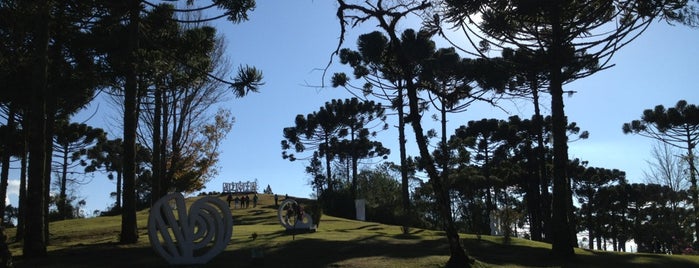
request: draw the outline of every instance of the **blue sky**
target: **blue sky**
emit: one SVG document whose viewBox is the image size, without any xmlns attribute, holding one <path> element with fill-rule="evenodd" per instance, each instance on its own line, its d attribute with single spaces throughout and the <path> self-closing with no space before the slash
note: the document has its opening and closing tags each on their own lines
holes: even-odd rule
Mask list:
<svg viewBox="0 0 699 268">
<path fill-rule="evenodd" d="M 222 147 L 219 177 L 209 182 L 206 191 L 221 191 L 223 182 L 258 180 L 261 190 L 269 184 L 275 193 L 306 197 L 312 192 L 304 168 L 306 161 L 291 162 L 281 158 L 282 129 L 292 125 L 297 114 L 311 113 L 331 99 L 352 97 L 343 89 L 329 88 L 329 77 L 334 72 L 345 70 L 336 58 L 325 79 L 326 88 L 317 88 L 323 82 L 322 73 L 337 45 L 339 34 L 335 1 L 304 1 L 258 1 L 256 10 L 250 14 L 250 21 L 238 24 L 221 21 L 214 24 L 226 38 L 228 55 L 234 67 L 243 64 L 253 65 L 263 71 L 265 84 L 259 93 L 238 99 L 232 98 L 221 105 L 232 111 L 237 120 Z M 699 66 L 699 30 L 681 26 L 669 26 L 664 22 L 652 24 L 647 32 L 616 54 L 612 60 L 617 66 L 565 86 L 565 90 L 574 90 L 579 93 L 565 99 L 565 110 L 569 120 L 577 122 L 581 128 L 590 132 L 590 139 L 570 143 L 569 155 L 589 162 L 591 166 L 624 170 L 631 182 L 640 182 L 654 141 L 638 136 L 622 134 L 621 127 L 623 123 L 640 118 L 642 111 L 660 104 L 671 107 L 682 98 L 693 104 L 699 104 L 699 90 L 695 84 Z M 474 104 L 468 111 L 449 117 L 449 132 L 470 120 L 489 118 L 505 119 L 512 114 L 529 119 L 532 107 L 525 100 L 500 102 L 507 112 L 482 104 Z M 107 197 L 116 184 L 97 174 L 89 184 L 80 186 L 78 196 L 87 199 L 87 212 L 103 209 L 115 201 Z M 397 130 L 393 129 L 378 134 L 378 138 L 392 151 L 389 161 L 398 162 Z M 367 22 L 360 28 L 351 29 L 343 47 L 354 48 L 358 35 L 375 30 L 373 22 Z M 102 111 L 87 123 L 113 129 L 104 125 L 115 115 Z M 417 155 L 413 132 L 408 130 L 408 155 Z M 12 203 L 16 205 L 16 190 L 8 193 Z M 432 111 L 423 119 L 429 122 Z M 391 125 L 395 125 L 395 117 L 390 117 Z M 447 45 L 437 39 L 439 47 Z"/>
</svg>

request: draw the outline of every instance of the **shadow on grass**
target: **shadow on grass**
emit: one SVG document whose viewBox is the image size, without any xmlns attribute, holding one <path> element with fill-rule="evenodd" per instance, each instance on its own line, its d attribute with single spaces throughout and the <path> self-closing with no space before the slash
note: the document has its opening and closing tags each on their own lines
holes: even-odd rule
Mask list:
<svg viewBox="0 0 699 268">
<path fill-rule="evenodd" d="M 354 259 L 384 257 L 390 259 L 401 259 L 410 261 L 433 256 L 448 256 L 448 246 L 445 239 L 419 239 L 413 235 L 406 237 L 401 235 L 387 236 L 377 234 L 360 237 L 349 241 L 330 241 L 297 234 L 294 240 L 288 232 L 281 230 L 276 232 L 265 234 L 256 241 L 243 241 L 231 242 L 226 250 L 205 265 L 190 265 L 186 267 L 331 267 L 338 263 Z M 464 244 L 470 256 L 492 267 L 512 266 L 517 267 L 612 267 L 616 268 L 633 267 L 697 267 L 696 263 L 682 258 L 653 254 L 628 254 L 613 252 L 589 251 L 579 251 L 575 258 L 563 261 L 552 259 L 548 248 L 516 245 L 506 245 L 488 240 L 464 239 Z M 16 267 L 169 267 L 165 260 L 161 259 L 148 245 L 122 245 L 114 242 L 80 245 L 51 251 L 47 257 L 42 259 L 25 259 L 21 257 L 15 259 Z M 284 236 L 288 237 L 289 241 L 280 242 L 278 238 Z M 268 242 L 259 241 L 269 239 Z M 400 238 L 394 240 L 390 237 Z"/>
<path fill-rule="evenodd" d="M 616 252 L 594 251 L 585 250 L 591 253 L 587 255 L 577 254 L 575 262 L 570 263 L 570 267 L 589 267 L 589 264 L 593 263 L 595 264 L 604 263 L 609 267 L 621 268 L 628 267 L 697 267 L 696 262 L 692 262 L 688 260 L 680 258 L 672 257 L 670 255 L 638 253 L 622 253 Z"/>
<path fill-rule="evenodd" d="M 380 257 L 410 259 L 416 259 L 428 256 L 443 255 L 448 255 L 448 247 L 443 239 L 429 240 L 392 241 L 380 238 L 385 236 L 376 234 L 349 241 L 332 241 L 305 237 L 299 233 L 294 240 L 279 245 L 239 242 L 231 243 L 226 250 L 205 265 L 189 265 L 185 267 L 329 267 L 336 263 L 357 258 Z M 165 260 L 161 259 L 150 247 L 128 247 L 114 243 L 105 243 L 86 246 L 77 246 L 59 250 L 51 251 L 48 257 L 40 260 L 28 260 L 18 259 L 15 267 L 170 267 Z M 291 240 L 291 235 L 283 230 L 263 236 L 268 239 L 280 236 L 288 236 Z M 252 258 L 262 251 L 262 258 Z"/>
<path fill-rule="evenodd" d="M 587 254 L 579 252 L 572 258 L 563 260 L 552 257 L 550 248 L 529 246 L 525 245 L 510 245 L 486 240 L 468 239 L 464 239 L 464 245 L 470 256 L 475 258 L 482 262 L 487 263 L 496 267 L 505 266 L 548 267 L 569 267 L 573 268 L 578 267 L 612 267 L 616 268 L 655 267 L 697 267 L 696 262 L 680 258 L 675 258 L 667 255 L 653 254 L 609 252 L 601 251 L 591 251 L 585 250 Z"/>
<path fill-rule="evenodd" d="M 234 226 L 239 225 L 254 225 L 263 224 L 261 225 L 279 224 L 276 215 L 269 214 L 267 215 L 252 216 L 248 215 L 234 215 L 233 220 Z"/>
<path fill-rule="evenodd" d="M 377 239 L 380 235 L 369 236 L 349 241 L 332 241 L 309 238 L 297 234 L 296 239 L 280 246 L 269 246 L 247 247 L 241 244 L 242 248 L 231 251 L 226 251 L 209 264 L 212 267 L 231 265 L 238 267 L 257 267 L 261 261 L 265 267 L 328 267 L 336 263 L 356 258 L 375 257 L 414 259 L 438 255 L 448 255 L 448 248 L 444 240 L 414 240 L 410 242 L 393 243 Z M 263 258 L 253 260 L 252 253 L 263 251 Z M 289 235 L 282 232 L 271 235 Z"/>
<path fill-rule="evenodd" d="M 356 228 L 350 229 L 348 230 L 359 230 L 371 228 L 368 230 L 372 230 L 376 228 L 374 227 L 378 227 L 381 225 L 377 224 L 370 224 L 366 225 L 360 226 Z M 372 228 L 373 227 L 375 228 Z"/>
<path fill-rule="evenodd" d="M 497 266 L 514 265 L 537 267 L 546 266 L 559 266 L 560 262 L 555 261 L 551 259 L 550 253 L 550 249 L 515 245 L 507 245 L 486 240 L 470 239 L 464 239 L 463 241 L 465 248 L 470 256 L 475 258 L 483 262 Z"/>
<path fill-rule="evenodd" d="M 106 243 L 76 246 L 58 250 L 51 251 L 46 258 L 32 259 L 26 259 L 21 256 L 15 258 L 15 267 L 168 267 L 167 263 L 161 258 L 149 247 L 126 247 L 114 242 Z"/>
</svg>

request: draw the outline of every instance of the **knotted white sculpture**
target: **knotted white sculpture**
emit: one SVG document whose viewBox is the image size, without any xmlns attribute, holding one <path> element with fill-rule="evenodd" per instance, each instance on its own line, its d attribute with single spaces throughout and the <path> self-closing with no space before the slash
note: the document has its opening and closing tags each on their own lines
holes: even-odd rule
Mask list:
<svg viewBox="0 0 699 268">
<path fill-rule="evenodd" d="M 150 242 L 153 249 L 171 265 L 205 264 L 225 249 L 229 242 L 232 234 L 233 221 L 229 207 L 224 201 L 218 198 L 206 196 L 194 202 L 187 211 L 184 198 L 181 193 L 172 193 L 158 200 L 152 207 L 149 215 L 148 228 Z"/>
</svg>

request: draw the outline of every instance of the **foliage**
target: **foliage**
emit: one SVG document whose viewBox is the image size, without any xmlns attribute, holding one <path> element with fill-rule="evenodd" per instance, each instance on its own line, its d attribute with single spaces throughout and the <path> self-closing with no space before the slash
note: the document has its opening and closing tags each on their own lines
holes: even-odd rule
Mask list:
<svg viewBox="0 0 699 268">
<path fill-rule="evenodd" d="M 480 55 L 492 48 L 515 47 L 524 51 L 525 55 L 541 55 L 534 58 L 541 60 L 546 71 L 545 78 L 548 82 L 551 99 L 554 164 L 553 169 L 553 195 L 552 210 L 554 255 L 561 257 L 568 257 L 574 254 L 571 241 L 573 232 L 572 204 L 570 186 L 566 178 L 566 168 L 568 160 L 567 143 L 568 139 L 565 135 L 566 120 L 563 102 L 563 84 L 573 80 L 588 76 L 609 67 L 611 58 L 615 52 L 641 34 L 654 19 L 672 18 L 672 12 L 682 7 L 687 2 L 681 1 L 660 1 L 646 2 L 622 1 L 569 1 L 552 3 L 544 2 L 487 0 L 479 1 L 447 0 L 442 14 L 434 16 L 434 20 L 429 22 L 433 30 L 441 33 L 440 16 L 446 22 L 474 36 L 476 40 L 468 38 L 471 44 L 478 44 L 476 55 Z"/>
<path fill-rule="evenodd" d="M 401 196 L 400 192 L 401 188 L 398 178 L 395 177 L 395 170 L 392 171 L 390 163 L 386 163 L 378 165 L 373 169 L 365 169 L 360 172 L 358 178 L 358 196 L 362 199 L 366 200 L 366 219 L 369 221 L 382 223 L 386 224 L 401 225 L 405 224 L 400 217 L 402 213 L 400 209 L 401 200 Z"/>
<path fill-rule="evenodd" d="M 299 153 L 308 150 L 314 150 L 313 156 L 315 160 L 321 157 L 325 158 L 326 178 L 333 178 L 331 170 L 331 161 L 335 159 L 351 161 L 352 173 L 352 183 L 351 190 L 354 194 L 356 187 L 356 174 L 359 160 L 376 157 L 385 157 L 391 152 L 379 142 L 370 139 L 376 136 L 376 131 L 371 131 L 372 127 L 386 130 L 388 126 L 385 122 L 384 107 L 372 101 L 360 101 L 356 98 L 342 100 L 338 99 L 327 102 L 318 111 L 307 115 L 296 115 L 295 126 L 284 128 L 283 132 L 284 138 L 281 142 L 283 158 L 292 161 L 297 159 L 293 152 Z M 318 162 L 315 162 L 313 168 L 307 171 L 314 172 L 313 177 L 314 182 L 318 182 L 319 177 L 317 175 Z M 327 179 L 325 189 L 334 190 L 332 179 Z M 373 123 L 376 119 L 384 123 Z M 315 189 L 323 189 L 321 186 Z"/>
<path fill-rule="evenodd" d="M 697 180 L 698 174 L 694 159 L 696 158 L 695 148 L 699 142 L 699 108 L 693 104 L 689 104 L 684 100 L 679 100 L 675 106 L 667 109 L 662 105 L 658 105 L 653 109 L 645 109 L 640 120 L 634 120 L 623 125 L 622 129 L 625 134 L 633 133 L 659 141 L 665 144 L 686 150 L 686 154 L 681 158 L 688 163 L 689 171 L 690 187 L 689 192 L 691 196 L 694 210 L 695 232 L 695 236 L 699 238 L 699 192 Z"/>
<path fill-rule="evenodd" d="M 625 173 L 622 171 L 591 167 L 586 167 L 577 161 L 572 161 L 569 174 L 573 180 L 573 187 L 575 195 L 579 198 L 577 202 L 581 204 L 579 220 L 588 232 L 588 247 L 593 249 L 593 242 L 595 238 L 599 240 L 603 237 L 613 237 L 615 240 L 619 238 L 619 233 L 601 233 L 613 231 L 622 232 L 616 228 L 610 228 L 610 226 L 616 227 L 615 223 L 621 224 L 623 220 L 615 220 L 611 213 L 620 213 L 624 215 L 627 205 L 623 203 L 619 203 L 615 206 L 617 200 L 620 200 L 622 193 L 610 191 L 612 185 L 626 184 Z M 624 241 L 620 241 L 621 244 L 626 242 L 627 237 Z"/>
<path fill-rule="evenodd" d="M 322 211 L 326 214 L 332 216 L 350 219 L 354 219 L 356 215 L 354 199 L 352 196 L 352 194 L 350 186 L 346 184 L 339 184 L 341 185 L 332 191 L 326 191 L 322 192 L 318 199 L 320 202 Z"/>
<path fill-rule="evenodd" d="M 93 146 L 81 151 L 77 154 L 73 154 L 73 158 L 80 159 L 80 165 L 83 166 L 86 173 L 97 172 L 101 172 L 106 173 L 109 180 L 116 180 L 116 190 L 111 195 L 115 197 L 116 201 L 113 208 L 121 212 L 122 202 L 123 170 L 122 166 L 123 148 L 123 144 L 122 139 L 115 139 L 111 140 L 103 138 L 97 141 Z M 148 167 L 152 156 L 151 151 L 137 143 L 137 152 L 135 165 L 137 169 L 137 178 L 140 178 L 151 172 Z M 151 192 L 150 188 L 141 188 L 137 190 L 140 192 Z"/>
<path fill-rule="evenodd" d="M 220 153 L 220 146 L 224 138 L 232 128 L 233 119 L 229 110 L 219 110 L 214 117 L 214 122 L 203 125 L 199 131 L 201 136 L 189 145 L 191 153 L 187 153 L 180 158 L 182 162 L 170 168 L 174 169 L 174 181 L 171 183 L 176 191 L 189 192 L 193 192 L 204 188 L 204 185 L 218 174 L 218 169 L 216 165 L 218 161 Z"/>
<path fill-rule="evenodd" d="M 446 265 L 450 267 L 457 267 L 470 266 L 470 261 L 462 246 L 456 229 L 451 211 L 450 200 L 447 186 L 437 169 L 435 160 L 430 154 L 426 135 L 421 122 L 421 111 L 419 95 L 420 85 L 416 80 L 420 77 L 419 70 L 428 57 L 434 53 L 435 45 L 431 39 L 431 33 L 424 31 L 416 32 L 411 29 L 406 30 L 401 33 L 396 28 L 399 21 L 409 14 L 422 11 L 431 6 L 427 0 L 420 3 L 413 2 L 405 5 L 392 3 L 396 6 L 385 5 L 382 0 L 375 5 L 364 3 L 368 6 L 351 4 L 338 0 L 339 7 L 337 13 L 341 28 L 341 45 L 347 25 L 356 25 L 370 19 L 374 19 L 379 22 L 379 26 L 387 36 L 389 43 L 387 52 L 396 62 L 395 66 L 399 66 L 399 79 L 406 82 L 405 87 L 409 110 L 406 120 L 412 125 L 423 166 L 429 177 L 429 182 L 434 190 L 439 215 L 443 220 L 446 235 L 450 250 L 450 258 Z"/>
<path fill-rule="evenodd" d="M 321 195 L 324 192 L 326 184 L 332 184 L 326 182 L 326 178 L 323 174 L 324 171 L 322 162 L 320 160 L 317 152 L 313 152 L 313 156 L 309 161 L 309 165 L 305 169 L 306 174 L 310 175 L 310 183 L 311 187 L 315 190 L 315 193 L 317 197 Z"/>
<path fill-rule="evenodd" d="M 5 210 L 3 222 L 3 227 L 7 228 L 8 227 L 16 227 L 15 224 L 16 219 L 17 221 L 19 211 L 17 207 L 13 207 L 10 203 L 5 208 Z"/>
<path fill-rule="evenodd" d="M 76 159 L 75 155 L 79 155 L 81 151 L 105 138 L 106 134 L 101 128 L 94 128 L 85 124 L 73 123 L 58 124 L 58 128 L 54 133 L 53 146 L 54 155 L 52 155 L 60 161 L 53 163 L 53 169 L 57 170 L 60 174 L 58 178 L 59 194 L 57 198 L 56 203 L 59 215 L 63 215 L 63 219 L 72 218 L 74 213 L 71 207 L 66 193 L 69 183 L 74 185 L 82 181 L 77 178 L 80 173 L 73 170 L 78 167 L 80 162 Z"/>
<path fill-rule="evenodd" d="M 268 184 L 266 188 L 264 189 L 263 193 L 266 194 L 273 194 L 273 192 L 270 185 Z"/>
</svg>

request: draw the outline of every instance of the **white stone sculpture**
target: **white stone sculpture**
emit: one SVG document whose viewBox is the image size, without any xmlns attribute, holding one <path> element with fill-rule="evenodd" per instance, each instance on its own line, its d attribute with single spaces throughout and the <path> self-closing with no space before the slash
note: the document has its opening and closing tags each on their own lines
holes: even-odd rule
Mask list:
<svg viewBox="0 0 699 268">
<path fill-rule="evenodd" d="M 280 204 L 278 211 L 278 217 L 281 225 L 287 230 L 315 230 L 315 226 L 310 213 L 303 210 L 295 200 L 291 199 L 286 199 Z"/>
<path fill-rule="evenodd" d="M 231 213 L 227 204 L 219 198 L 206 196 L 194 202 L 187 211 L 184 198 L 181 193 L 173 193 L 165 196 L 156 202 L 151 209 L 148 222 L 148 232 L 151 245 L 155 251 L 171 265 L 205 264 L 225 249 L 229 242 L 232 235 L 233 222 Z"/>
</svg>

